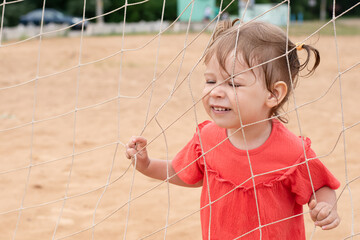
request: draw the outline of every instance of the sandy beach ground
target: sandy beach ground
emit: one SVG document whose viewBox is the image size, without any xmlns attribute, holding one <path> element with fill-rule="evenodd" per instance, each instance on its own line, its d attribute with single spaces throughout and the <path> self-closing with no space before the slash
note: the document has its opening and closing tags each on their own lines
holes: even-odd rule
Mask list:
<svg viewBox="0 0 360 240">
<path fill-rule="evenodd" d="M 166 34 L 156 38 L 152 35 L 113 36 L 76 38 L 43 38 L 40 44 L 38 38 L 18 44 L 1 46 L 0 51 L 0 215 L 0 239 L 165 239 L 201 239 L 199 211 L 200 190 L 179 187 L 145 177 L 135 171 L 124 155 L 124 145 L 132 135 L 143 135 L 149 139 L 148 151 L 153 158 L 171 159 L 186 143 L 192 136 L 198 123 L 207 119 L 200 101 L 203 84 L 204 65 L 200 59 L 211 34 Z M 312 138 L 312 146 L 323 162 L 342 183 L 338 191 L 338 211 L 342 219 L 341 226 L 331 231 L 316 230 L 312 239 L 345 239 L 352 234 L 359 234 L 351 239 L 360 239 L 360 147 L 360 107 L 360 66 L 351 67 L 360 63 L 359 49 L 360 36 L 324 36 L 319 33 L 305 41 L 315 45 L 321 53 L 321 65 L 314 75 L 300 80 L 295 97 L 287 106 L 289 122 L 288 126 L 294 133 Z M 305 214 L 306 229 L 308 238 L 312 235 L 314 228 L 309 216 Z M 294 42 L 305 40 L 306 36 L 295 36 Z"/>
</svg>

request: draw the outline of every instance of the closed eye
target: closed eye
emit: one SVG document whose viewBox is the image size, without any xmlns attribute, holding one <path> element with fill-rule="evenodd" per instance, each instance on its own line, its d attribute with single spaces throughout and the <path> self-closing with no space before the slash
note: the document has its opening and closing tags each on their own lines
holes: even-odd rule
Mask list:
<svg viewBox="0 0 360 240">
<path fill-rule="evenodd" d="M 241 84 L 230 81 L 228 82 L 229 86 L 237 88 L 238 87 L 244 86 Z"/>
<path fill-rule="evenodd" d="M 216 81 L 214 80 L 206 80 L 206 84 L 216 84 Z"/>
</svg>

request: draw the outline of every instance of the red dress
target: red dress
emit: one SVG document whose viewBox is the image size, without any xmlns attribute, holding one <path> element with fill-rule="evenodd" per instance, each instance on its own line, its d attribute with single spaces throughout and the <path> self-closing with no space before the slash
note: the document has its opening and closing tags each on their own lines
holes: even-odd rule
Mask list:
<svg viewBox="0 0 360 240">
<path fill-rule="evenodd" d="M 311 143 L 308 138 L 301 138 L 296 136 L 288 130 L 277 120 L 273 120 L 272 132 L 266 142 L 258 148 L 247 151 L 238 149 L 231 144 L 227 139 L 226 129 L 220 128 L 209 120 L 199 125 L 200 131 L 196 133 L 190 142 L 178 153 L 173 161 L 173 167 L 183 181 L 189 184 L 194 184 L 203 179 L 201 199 L 201 219 L 203 239 L 219 239 L 224 240 L 237 238 L 253 240 L 261 239 L 265 240 L 280 239 L 305 240 L 305 232 L 302 205 L 307 204 L 313 192 L 312 185 L 315 191 L 324 186 L 336 189 L 340 186 L 339 182 L 320 161 L 310 147 Z M 251 167 L 255 178 L 251 179 Z M 305 153 L 308 160 L 306 165 L 305 160 Z"/>
</svg>

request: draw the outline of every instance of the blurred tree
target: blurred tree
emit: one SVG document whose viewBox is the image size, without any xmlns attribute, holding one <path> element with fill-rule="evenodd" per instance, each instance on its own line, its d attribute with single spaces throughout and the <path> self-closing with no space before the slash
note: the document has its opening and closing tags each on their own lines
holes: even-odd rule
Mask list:
<svg viewBox="0 0 360 240">
<path fill-rule="evenodd" d="M 219 7 L 220 7 L 221 1 L 222 1 L 222 9 L 223 9 L 228 6 L 228 9 L 227 7 L 226 12 L 230 14 L 231 15 L 237 15 L 238 13 L 238 1 L 234 1 L 231 3 L 232 0 L 220 0 L 216 0 L 216 6 Z M 228 4 L 232 3 L 231 4 L 231 5 Z"/>
<path fill-rule="evenodd" d="M 139 4 L 135 4 L 140 0 L 129 0 L 127 4 L 134 4 L 136 5 L 128 5 L 126 8 L 126 22 L 149 21 L 155 21 L 161 19 L 163 6 L 163 1 L 159 0 L 153 0 Z M 165 0 L 164 20 L 175 20 L 177 16 L 176 8 L 177 4 L 176 5 L 176 0 Z M 115 13 L 105 16 L 105 22 L 119 22 L 124 20 L 124 15 L 125 7 Z M 120 1 L 113 1 L 108 11 L 124 6 L 125 2 L 124 0 Z"/>
<path fill-rule="evenodd" d="M 326 4 L 327 0 L 321 0 L 320 5 L 320 19 L 321 21 L 325 21 L 326 17 Z"/>
<path fill-rule="evenodd" d="M 296 14 L 298 11 L 302 10 L 304 14 L 305 19 L 316 19 L 325 20 L 331 18 L 333 13 L 333 0 L 291 0 L 291 12 Z M 339 14 L 353 6 L 360 1 L 357 0 L 349 0 L 345 1 L 336 1 L 335 10 L 335 15 Z M 357 6 L 346 14 L 344 17 L 358 17 L 360 14 L 360 6 Z"/>
<path fill-rule="evenodd" d="M 137 0 L 128 0 L 128 4 L 136 4 L 126 7 L 126 22 L 149 21 L 154 21 L 161 18 L 163 4 L 163 0 L 151 0 L 144 2 Z M 297 14 L 301 12 L 304 14 L 304 19 L 319 19 L 320 15 L 320 2 L 326 3 L 325 14 L 325 18 L 331 18 L 333 10 L 333 0 L 290 0 L 291 14 Z M 20 16 L 34 9 L 43 7 L 44 0 L 27 0 L 22 2 L 12 3 L 8 1 L 5 6 L 0 7 L 0 12 L 2 12 L 2 8 L 5 7 L 4 20 L 4 26 L 14 26 L 18 24 Z M 45 2 L 47 8 L 54 8 L 67 14 L 81 17 L 83 14 L 84 4 L 84 0 L 49 0 Z M 104 16 L 104 22 L 120 22 L 124 20 L 125 0 L 101 0 L 103 4 L 103 10 L 105 14 L 118 8 L 118 10 L 110 14 Z M 178 0 L 166 0 L 165 5 L 164 20 L 174 21 L 177 17 L 176 9 Z M 356 4 L 360 0 L 354 0 L 340 1 L 336 1 L 335 11 L 336 15 L 348 9 Z M 90 18 L 97 16 L 96 9 L 97 0 L 86 0 L 85 17 Z M 226 11 L 232 15 L 238 15 L 238 1 L 234 0 Z M 355 8 L 345 15 L 345 17 L 360 16 L 360 5 Z M 271 3 L 276 4 L 281 2 L 281 0 L 255 0 L 256 3 Z M 233 0 L 223 0 L 222 8 L 228 5 Z M 221 0 L 216 0 L 217 6 L 220 6 Z"/>
<path fill-rule="evenodd" d="M 341 1 L 341 3 L 337 3 L 342 7 L 344 8 L 342 9 L 340 9 L 340 11 L 344 11 L 344 10 L 348 9 L 354 5 L 354 4 L 359 3 L 359 0 L 350 0 L 346 1 Z M 356 7 L 349 12 L 350 15 L 359 17 L 360 15 L 360 6 L 358 6 Z"/>
<path fill-rule="evenodd" d="M 104 19 L 102 15 L 103 13 L 103 0 L 96 0 L 96 15 L 98 16 L 97 21 L 98 24 L 102 24 L 104 23 Z"/>
<path fill-rule="evenodd" d="M 25 14 L 32 10 L 36 9 L 38 7 L 37 6 L 35 2 L 26 1 L 24 2 L 19 2 L 5 5 L 0 8 L 2 13 L 2 11 L 5 6 L 4 17 L 4 26 L 16 26 L 19 22 L 19 20 L 20 16 Z"/>
<path fill-rule="evenodd" d="M 65 6 L 66 13 L 76 16 L 83 16 L 84 5 L 84 1 L 82 0 L 78 0 L 74 1 L 65 1 L 67 2 Z M 85 18 L 91 18 L 97 16 L 96 12 L 97 6 L 97 0 L 88 0 L 86 1 L 85 12 Z M 111 1 L 109 0 L 102 0 L 103 9 L 109 8 L 111 5 Z"/>
</svg>

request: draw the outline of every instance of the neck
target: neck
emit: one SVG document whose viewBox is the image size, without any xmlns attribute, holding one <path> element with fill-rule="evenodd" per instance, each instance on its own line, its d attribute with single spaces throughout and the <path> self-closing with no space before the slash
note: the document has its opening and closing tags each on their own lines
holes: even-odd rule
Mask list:
<svg viewBox="0 0 360 240">
<path fill-rule="evenodd" d="M 227 129 L 227 134 L 229 137 L 230 142 L 236 147 L 240 149 L 247 150 L 255 149 L 255 148 L 259 147 L 266 142 L 266 141 L 269 137 L 271 133 L 272 128 L 272 124 L 271 120 L 267 120 L 269 121 L 266 121 L 249 126 L 244 127 L 244 128 L 239 130 L 237 129 Z"/>
</svg>

